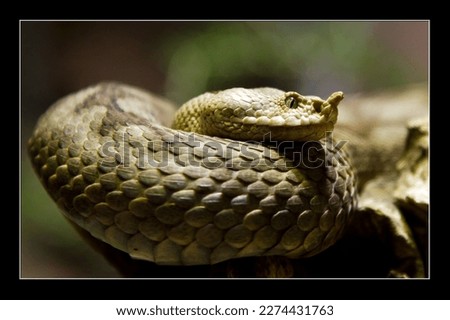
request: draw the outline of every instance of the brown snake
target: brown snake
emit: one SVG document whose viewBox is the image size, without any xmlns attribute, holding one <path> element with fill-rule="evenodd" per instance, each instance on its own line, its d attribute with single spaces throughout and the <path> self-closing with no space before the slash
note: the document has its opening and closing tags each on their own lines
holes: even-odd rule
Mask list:
<svg viewBox="0 0 450 320">
<path fill-rule="evenodd" d="M 213 264 L 230 259 L 249 256 L 278 255 L 294 258 L 310 256 L 318 253 L 335 243 L 345 228 L 356 205 L 356 193 L 354 175 L 344 152 L 328 139 L 322 139 L 337 121 L 337 105 L 344 96 L 339 91 L 326 99 L 268 88 L 250 89 L 236 88 L 202 95 L 185 103 L 178 112 L 172 129 L 167 121 L 161 122 L 163 112 L 170 112 L 162 100 L 140 89 L 116 83 L 101 83 L 59 100 L 41 117 L 29 142 L 29 151 L 34 168 L 46 189 L 66 217 L 99 239 L 137 258 L 163 265 L 190 265 Z"/>
</svg>

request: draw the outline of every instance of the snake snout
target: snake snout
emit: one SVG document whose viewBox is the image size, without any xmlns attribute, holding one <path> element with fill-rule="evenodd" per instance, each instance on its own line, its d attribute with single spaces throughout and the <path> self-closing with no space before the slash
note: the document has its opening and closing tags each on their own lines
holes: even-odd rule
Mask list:
<svg viewBox="0 0 450 320">
<path fill-rule="evenodd" d="M 329 104 L 333 106 L 337 106 L 340 102 L 341 101 L 344 99 L 344 95 L 342 91 L 337 91 L 339 92 L 335 92 L 332 94 L 330 96 L 326 101 Z"/>
</svg>

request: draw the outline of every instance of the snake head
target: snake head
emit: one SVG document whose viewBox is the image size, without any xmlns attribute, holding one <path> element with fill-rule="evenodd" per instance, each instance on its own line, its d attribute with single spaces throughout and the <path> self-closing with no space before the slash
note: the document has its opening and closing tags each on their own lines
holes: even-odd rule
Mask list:
<svg viewBox="0 0 450 320">
<path fill-rule="evenodd" d="M 248 140 L 261 141 L 265 140 L 288 141 L 299 141 L 318 140 L 325 136 L 326 131 L 332 131 L 337 120 L 337 106 L 343 98 L 343 92 L 335 92 L 326 100 L 313 96 L 305 96 L 293 91 L 286 92 L 272 88 L 257 88 L 253 89 L 239 88 L 231 89 L 204 94 L 185 103 L 180 109 L 176 116 L 175 123 L 175 128 L 188 131 L 193 131 L 208 135 L 241 140 Z"/>
<path fill-rule="evenodd" d="M 337 121 L 338 111 L 337 107 L 344 96 L 342 92 L 336 92 L 329 96 L 328 100 L 324 100 L 316 96 L 305 96 L 293 91 L 284 93 L 284 107 L 281 102 L 278 107 L 280 115 L 276 116 L 279 120 L 273 127 L 282 126 L 289 128 L 295 132 L 287 135 L 292 138 L 284 140 L 297 140 L 301 141 L 310 140 L 317 140 L 323 137 L 327 131 L 332 131 Z M 274 127 L 271 131 L 278 131 Z M 269 124 L 274 124 L 272 120 Z M 283 136 L 283 131 L 279 130 Z"/>
</svg>

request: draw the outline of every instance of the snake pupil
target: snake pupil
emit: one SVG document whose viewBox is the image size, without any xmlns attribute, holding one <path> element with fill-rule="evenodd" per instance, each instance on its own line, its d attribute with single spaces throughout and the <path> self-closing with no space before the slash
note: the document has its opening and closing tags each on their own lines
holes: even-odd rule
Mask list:
<svg viewBox="0 0 450 320">
<path fill-rule="evenodd" d="M 288 97 L 286 100 L 286 104 L 289 108 L 293 109 L 298 107 L 298 101 L 293 97 Z"/>
</svg>

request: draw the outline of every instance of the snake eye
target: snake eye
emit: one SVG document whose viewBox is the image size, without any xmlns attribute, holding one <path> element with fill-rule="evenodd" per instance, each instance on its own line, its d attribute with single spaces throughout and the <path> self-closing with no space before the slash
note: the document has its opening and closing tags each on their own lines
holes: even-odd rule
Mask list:
<svg viewBox="0 0 450 320">
<path fill-rule="evenodd" d="M 289 108 L 294 109 L 298 107 L 298 102 L 294 97 L 290 96 L 291 97 L 287 97 L 285 101 L 286 104 Z"/>
</svg>

